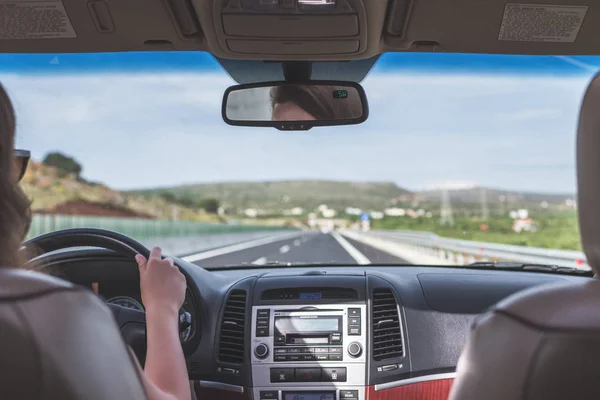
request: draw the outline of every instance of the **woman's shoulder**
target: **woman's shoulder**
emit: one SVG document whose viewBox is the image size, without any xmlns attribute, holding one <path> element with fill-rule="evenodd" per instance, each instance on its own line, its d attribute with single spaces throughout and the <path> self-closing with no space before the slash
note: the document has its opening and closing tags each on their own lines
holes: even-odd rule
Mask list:
<svg viewBox="0 0 600 400">
<path fill-rule="evenodd" d="M 45 294 L 52 291 L 77 290 L 78 286 L 62 279 L 38 272 L 33 271 L 20 268 L 6 267 L 0 267 L 0 300 L 8 300 L 12 298 L 23 298 Z"/>
</svg>

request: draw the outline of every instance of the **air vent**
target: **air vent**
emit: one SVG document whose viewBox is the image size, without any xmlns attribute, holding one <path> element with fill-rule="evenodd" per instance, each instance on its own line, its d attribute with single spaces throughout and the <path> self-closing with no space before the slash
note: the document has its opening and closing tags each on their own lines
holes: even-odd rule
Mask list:
<svg viewBox="0 0 600 400">
<path fill-rule="evenodd" d="M 402 335 L 397 303 L 393 293 L 388 289 L 376 289 L 373 291 L 372 306 L 373 328 L 373 356 L 374 360 L 378 361 L 391 358 L 402 357 L 403 355 Z"/>
<path fill-rule="evenodd" d="M 220 334 L 219 349 L 219 359 L 224 362 L 239 363 L 243 363 L 245 351 L 244 345 L 245 341 L 244 333 L 245 329 L 246 307 L 246 292 L 242 290 L 235 290 L 230 293 L 226 303 Z"/>
</svg>

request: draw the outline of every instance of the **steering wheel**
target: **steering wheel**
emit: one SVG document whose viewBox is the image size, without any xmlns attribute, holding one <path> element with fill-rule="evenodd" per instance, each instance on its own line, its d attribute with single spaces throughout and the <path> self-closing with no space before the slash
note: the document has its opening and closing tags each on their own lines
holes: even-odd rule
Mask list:
<svg viewBox="0 0 600 400">
<path fill-rule="evenodd" d="M 109 249 L 121 254 L 133 257 L 139 253 L 148 259 L 151 251 L 139 242 L 122 234 L 108 230 L 93 228 L 74 228 L 50 232 L 36 237 L 24 242 L 20 251 L 29 259 L 25 266 L 35 261 L 36 258 L 46 253 L 73 247 L 95 247 Z M 146 351 L 146 327 L 145 312 L 127 308 L 113 304 L 106 304 L 112 311 L 125 340 L 132 348 L 143 367 Z"/>
</svg>

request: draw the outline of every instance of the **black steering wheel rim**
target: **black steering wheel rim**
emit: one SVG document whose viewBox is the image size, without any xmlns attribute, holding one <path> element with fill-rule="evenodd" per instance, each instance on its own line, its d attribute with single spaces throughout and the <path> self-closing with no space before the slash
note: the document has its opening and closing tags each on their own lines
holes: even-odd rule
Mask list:
<svg viewBox="0 0 600 400">
<path fill-rule="evenodd" d="M 142 244 L 134 239 L 117 232 L 98 228 L 69 228 L 55 231 L 40 235 L 24 242 L 20 250 L 29 261 L 37 257 L 50 252 L 67 248 L 78 247 L 96 247 L 108 249 L 123 254 L 133 257 L 138 254 L 148 258 L 150 254 L 150 250 Z"/>
</svg>

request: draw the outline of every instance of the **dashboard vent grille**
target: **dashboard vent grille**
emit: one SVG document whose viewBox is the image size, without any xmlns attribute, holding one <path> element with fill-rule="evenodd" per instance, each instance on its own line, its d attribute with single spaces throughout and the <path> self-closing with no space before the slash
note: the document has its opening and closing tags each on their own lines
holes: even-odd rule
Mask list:
<svg viewBox="0 0 600 400">
<path fill-rule="evenodd" d="M 242 290 L 233 290 L 228 297 L 225 307 L 219 340 L 219 358 L 221 361 L 235 363 L 243 363 L 244 359 L 245 350 L 244 346 L 245 340 L 246 300 L 246 292 Z"/>
<path fill-rule="evenodd" d="M 372 305 L 373 329 L 373 354 L 374 360 L 378 361 L 390 358 L 402 357 L 403 353 L 402 334 L 397 303 L 394 295 L 392 291 L 388 289 L 375 289 L 373 292 Z"/>
</svg>

